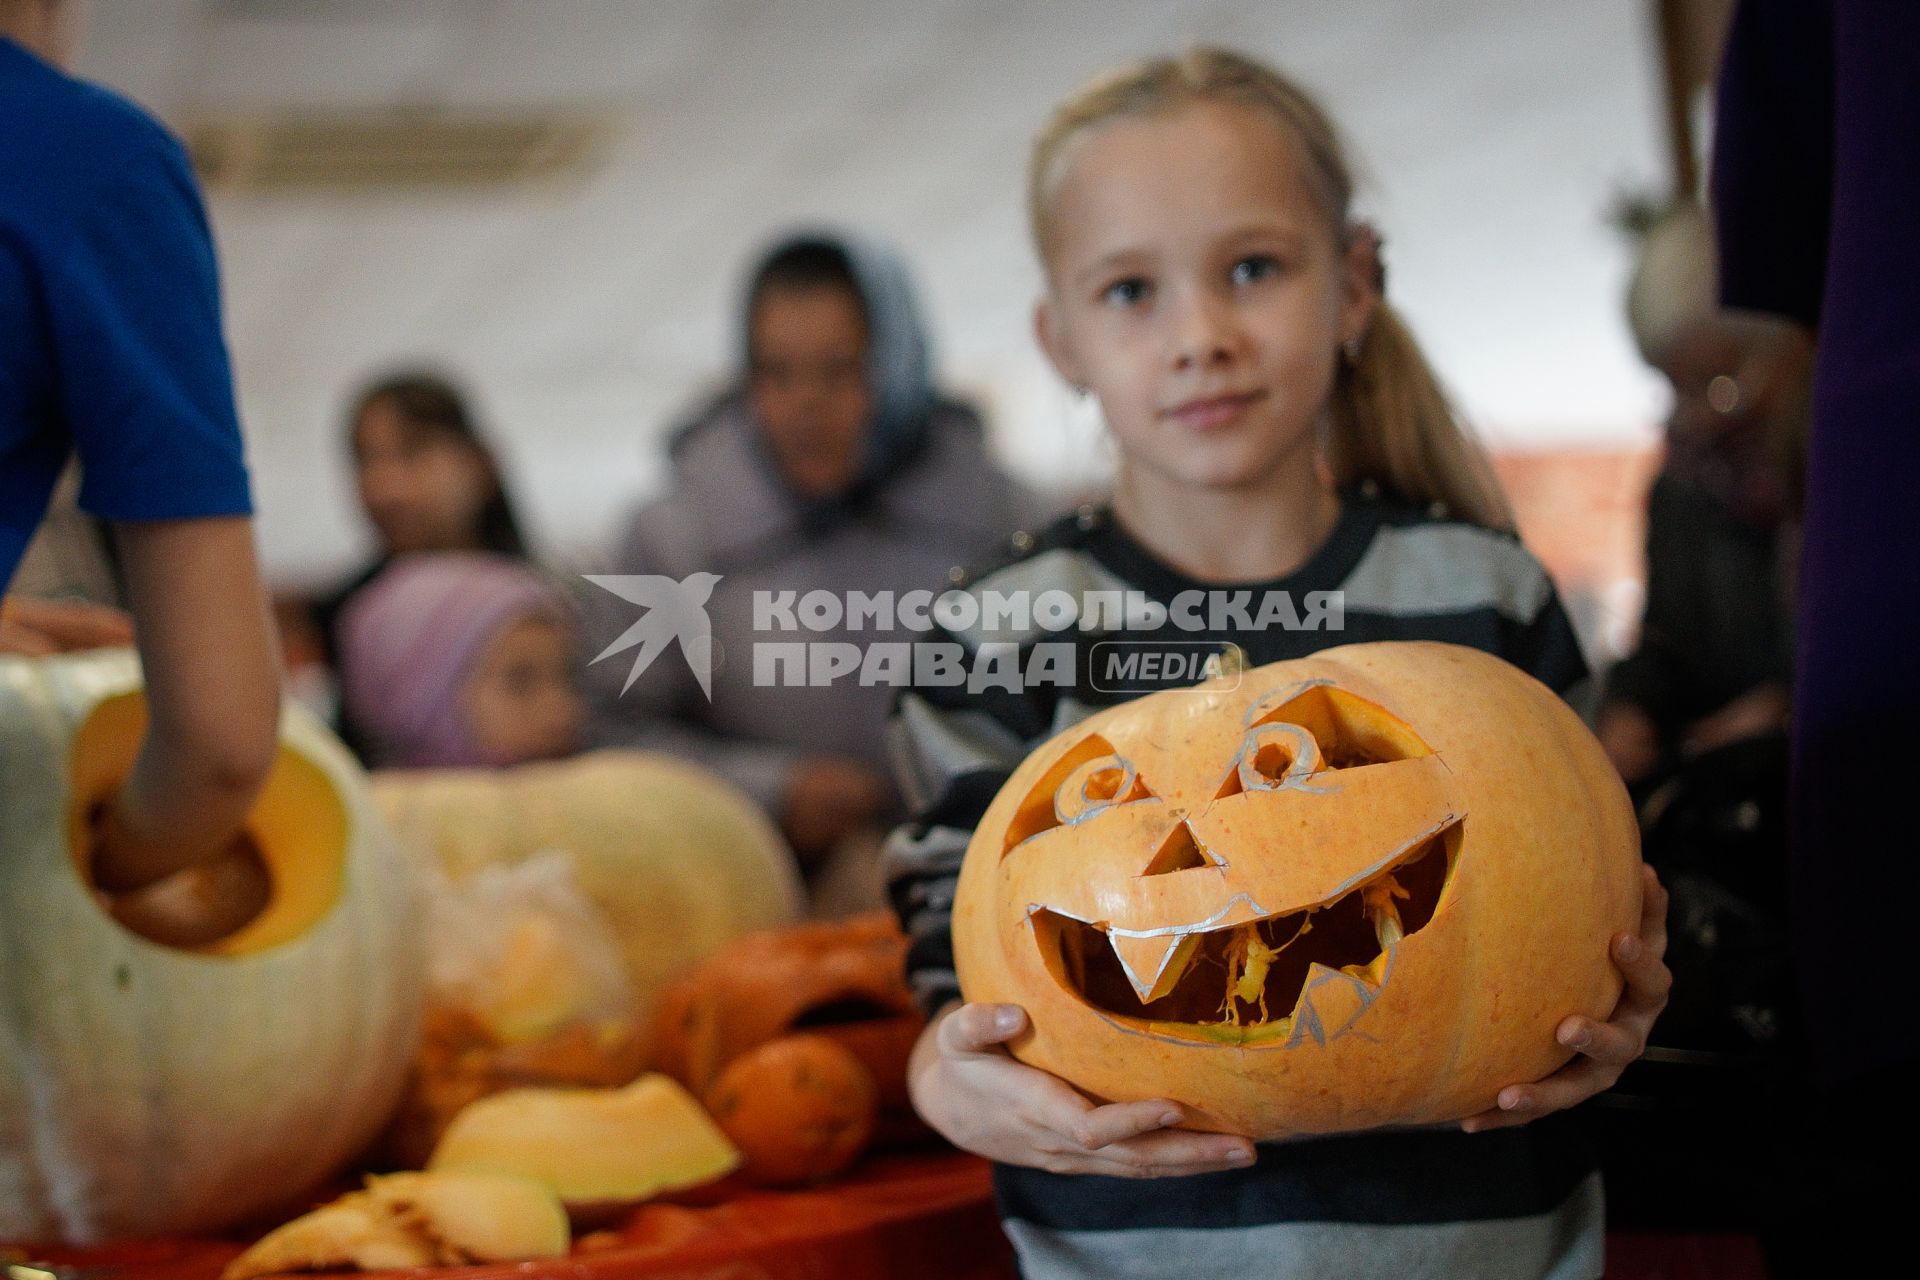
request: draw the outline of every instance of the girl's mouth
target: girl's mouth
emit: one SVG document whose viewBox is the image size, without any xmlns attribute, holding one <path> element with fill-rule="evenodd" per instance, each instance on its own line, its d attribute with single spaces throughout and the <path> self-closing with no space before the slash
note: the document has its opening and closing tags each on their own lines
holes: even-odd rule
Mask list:
<svg viewBox="0 0 1920 1280">
<path fill-rule="evenodd" d="M 1205 431 L 1228 425 L 1242 416 L 1248 408 L 1265 396 L 1262 390 L 1196 398 L 1182 403 L 1169 410 L 1166 415 L 1181 426 L 1194 430 Z"/>
</svg>

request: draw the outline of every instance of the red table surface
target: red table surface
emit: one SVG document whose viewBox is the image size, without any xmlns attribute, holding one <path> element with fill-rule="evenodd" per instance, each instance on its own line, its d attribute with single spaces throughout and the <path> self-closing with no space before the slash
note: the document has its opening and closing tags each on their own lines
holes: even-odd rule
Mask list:
<svg viewBox="0 0 1920 1280">
<path fill-rule="evenodd" d="M 847 1175 L 819 1188 L 782 1191 L 729 1187 L 640 1207 L 618 1229 L 582 1235 L 568 1258 L 380 1274 L 470 1280 L 880 1280 L 898 1277 L 931 1280 L 1011 1280 L 1015 1272 L 994 1211 L 987 1162 L 959 1153 L 880 1156 L 863 1162 Z M 64 1266 L 108 1269 L 98 1280 L 212 1280 L 245 1247 L 239 1241 L 210 1239 L 128 1240 L 95 1247 L 15 1246 L 5 1252 Z"/>
</svg>

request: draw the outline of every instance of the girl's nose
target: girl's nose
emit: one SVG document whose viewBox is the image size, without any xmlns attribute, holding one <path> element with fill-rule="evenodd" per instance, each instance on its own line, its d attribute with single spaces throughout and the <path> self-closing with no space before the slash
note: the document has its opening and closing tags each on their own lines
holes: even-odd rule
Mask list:
<svg viewBox="0 0 1920 1280">
<path fill-rule="evenodd" d="M 1173 315 L 1169 340 L 1171 363 L 1176 370 L 1214 367 L 1232 360 L 1234 343 L 1231 317 L 1220 301 L 1203 293 L 1189 296 Z"/>
</svg>

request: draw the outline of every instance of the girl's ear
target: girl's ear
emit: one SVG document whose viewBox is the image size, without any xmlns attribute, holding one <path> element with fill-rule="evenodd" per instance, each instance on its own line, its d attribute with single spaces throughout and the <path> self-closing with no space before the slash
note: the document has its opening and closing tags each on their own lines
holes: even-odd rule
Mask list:
<svg viewBox="0 0 1920 1280">
<path fill-rule="evenodd" d="M 1078 363 L 1073 357 L 1061 331 L 1060 317 L 1047 297 L 1043 296 L 1035 305 L 1033 316 L 1034 330 L 1039 346 L 1058 375 L 1071 386 L 1078 388 L 1086 384 Z"/>
<path fill-rule="evenodd" d="M 1375 307 L 1383 302 L 1381 288 L 1384 279 L 1379 236 L 1369 225 L 1359 224 L 1349 235 L 1343 262 L 1342 298 L 1340 322 L 1340 338 L 1343 344 L 1355 343 L 1364 336 L 1371 322 Z"/>
</svg>

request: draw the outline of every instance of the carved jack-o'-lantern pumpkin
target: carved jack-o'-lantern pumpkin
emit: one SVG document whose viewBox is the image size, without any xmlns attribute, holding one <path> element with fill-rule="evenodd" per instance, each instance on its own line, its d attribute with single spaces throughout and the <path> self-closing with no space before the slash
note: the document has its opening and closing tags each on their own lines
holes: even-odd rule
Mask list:
<svg viewBox="0 0 1920 1280">
<path fill-rule="evenodd" d="M 1033 1025 L 1012 1047 L 1017 1056 L 1109 1101 L 1169 1097 L 1196 1110 L 1204 1126 L 1259 1138 L 1453 1120 L 1491 1106 L 1501 1085 L 1541 1078 L 1569 1058 L 1554 1029 L 1570 1013 L 1606 1017 L 1621 991 L 1608 941 L 1637 923 L 1640 891 L 1637 831 L 1628 797 L 1589 731 L 1551 691 L 1509 664 L 1471 649 L 1425 642 L 1353 645 L 1150 696 L 1091 716 L 1034 751 L 994 799 L 969 848 L 954 907 L 955 954 L 966 999 L 1023 1005 Z"/>
</svg>

